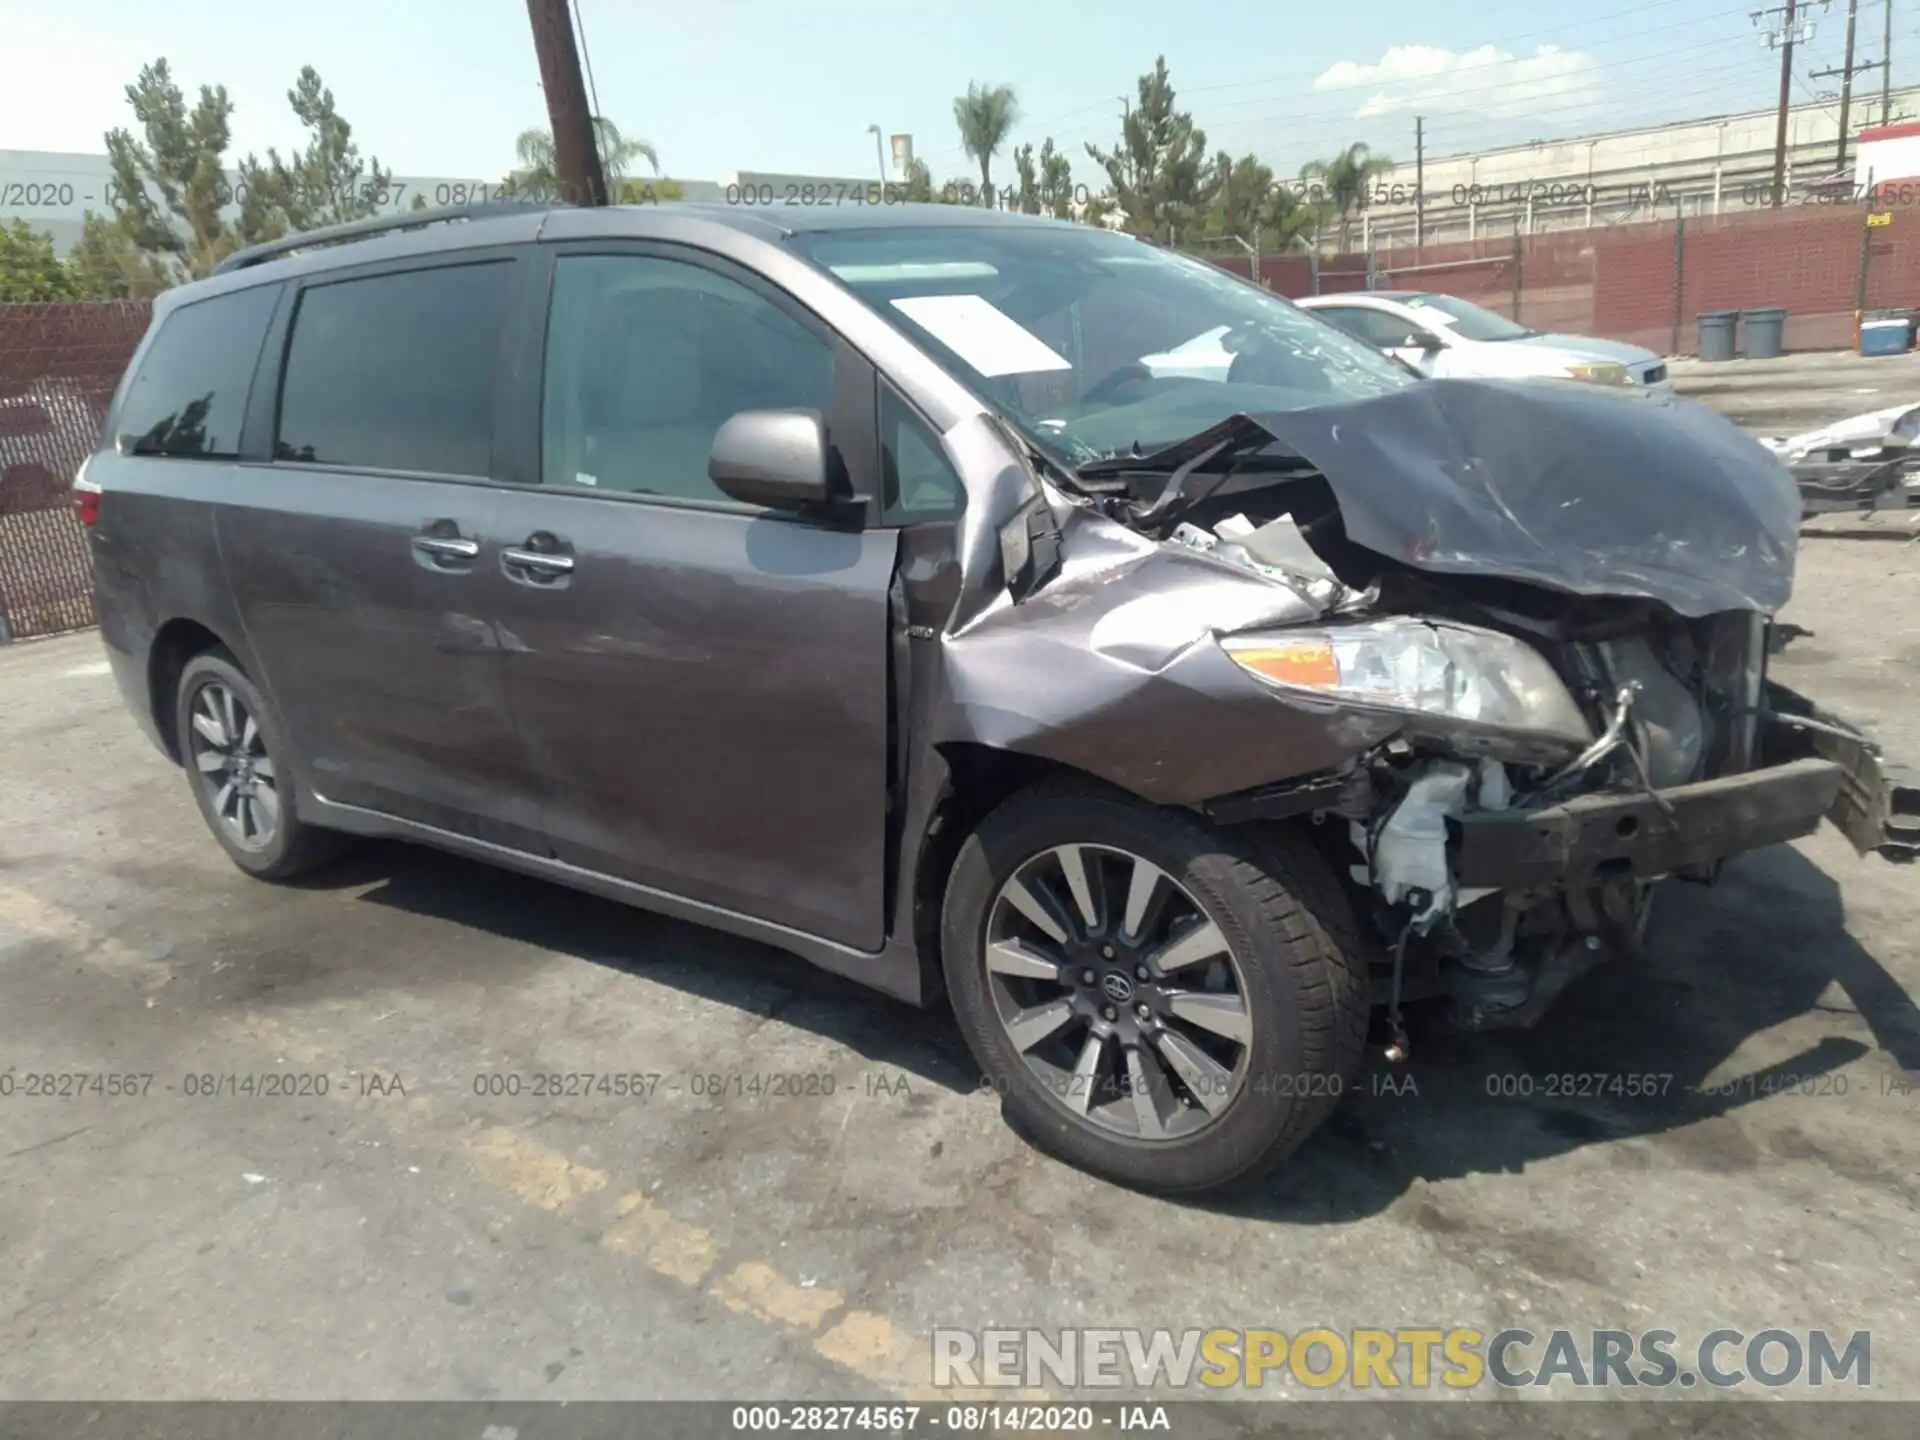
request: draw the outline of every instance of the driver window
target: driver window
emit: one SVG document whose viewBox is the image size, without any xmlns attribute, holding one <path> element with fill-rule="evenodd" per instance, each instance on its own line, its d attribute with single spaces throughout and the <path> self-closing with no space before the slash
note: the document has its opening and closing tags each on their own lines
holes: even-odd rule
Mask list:
<svg viewBox="0 0 1920 1440">
<path fill-rule="evenodd" d="M 830 409 L 833 389 L 833 353 L 827 341 L 741 282 L 689 262 L 638 255 L 574 255 L 556 260 L 548 334 L 543 410 L 543 483 L 732 504 L 706 474 L 713 436 L 727 417 L 746 409 Z"/>
</svg>

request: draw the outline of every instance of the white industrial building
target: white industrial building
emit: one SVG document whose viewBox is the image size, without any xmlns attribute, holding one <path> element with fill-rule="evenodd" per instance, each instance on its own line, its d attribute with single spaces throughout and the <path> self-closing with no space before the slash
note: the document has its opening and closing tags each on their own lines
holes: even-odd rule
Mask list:
<svg viewBox="0 0 1920 1440">
<path fill-rule="evenodd" d="M 1674 217 L 1720 214 L 1767 206 L 1771 197 L 1778 111 L 1767 109 L 1564 140 L 1536 141 L 1473 154 L 1428 157 L 1424 166 L 1424 239 L 1433 243 Z M 1838 102 L 1824 101 L 1789 108 L 1785 173 L 1788 204 L 1846 191 L 1819 186 L 1837 175 Z M 1397 249 L 1415 242 L 1415 165 L 1408 161 L 1377 177 L 1370 192 L 1377 198 L 1351 220 L 1350 244 L 1367 250 Z M 1847 168 L 1856 171 L 1858 127 L 1885 124 L 1879 94 L 1855 94 Z M 1920 86 L 1893 91 L 1885 110 L 1894 122 L 1920 112 Z M 1865 166 L 1857 167 L 1859 185 L 1868 184 Z"/>
<path fill-rule="evenodd" d="M 1728 213 L 1767 205 L 1770 194 L 1778 112 L 1768 109 L 1563 140 L 1537 141 L 1472 154 L 1428 157 L 1424 167 L 1424 239 L 1433 243 L 1645 220 Z M 0 150 L 0 226 L 19 218 L 50 234 L 63 254 L 75 243 L 88 210 L 111 213 L 111 169 L 106 155 Z M 1916 174 L 1906 152 L 1920 152 L 1920 131 L 1899 122 L 1920 114 L 1920 86 L 1894 91 L 1884 108 L 1877 93 L 1857 95 L 1850 128 L 1872 125 L 1850 137 L 1848 164 L 1862 187 Z M 713 182 L 674 178 L 684 200 L 813 205 L 861 198 L 878 176 L 814 176 L 735 171 Z M 1848 193 L 1848 185 L 1832 186 L 1837 170 L 1838 104 L 1824 100 L 1790 108 L 1785 173 L 1790 203 Z M 1374 179 L 1371 202 L 1351 218 L 1349 241 L 1354 248 L 1376 251 L 1412 246 L 1415 238 L 1415 166 L 1407 161 Z M 419 195 L 434 207 L 501 194 L 501 177 L 396 176 L 381 209 L 407 209 Z M 1868 174 L 1875 164 L 1907 170 L 1902 177 Z"/>
<path fill-rule="evenodd" d="M 0 227 L 24 218 L 34 229 L 51 234 L 57 251 L 65 255 L 77 242 L 87 213 L 112 214 L 113 176 L 105 154 L 0 150 Z M 864 177 L 830 177 L 735 171 L 714 182 L 674 178 L 681 200 L 721 203 L 764 203 L 810 206 L 864 194 L 879 181 L 878 173 Z M 432 207 L 484 201 L 504 194 L 501 175 L 483 177 L 395 176 L 378 199 L 381 212 L 397 212 L 413 207 L 417 195 Z M 229 186 L 240 186 L 238 171 L 228 172 Z M 226 214 L 238 217 L 237 198 Z M 645 173 L 629 178 L 646 182 Z"/>
</svg>

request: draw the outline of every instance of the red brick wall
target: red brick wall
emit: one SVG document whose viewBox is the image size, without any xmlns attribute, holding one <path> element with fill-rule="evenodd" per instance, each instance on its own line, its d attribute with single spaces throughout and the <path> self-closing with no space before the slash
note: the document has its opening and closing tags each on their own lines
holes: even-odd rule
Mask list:
<svg viewBox="0 0 1920 1440">
<path fill-rule="evenodd" d="M 1893 210 L 1888 225 L 1867 230 L 1859 207 L 1804 204 L 1687 220 L 1681 247 L 1672 221 L 1549 232 L 1525 238 L 1520 247 L 1519 319 L 1533 327 L 1615 338 L 1665 353 L 1674 348 L 1677 315 L 1679 352 L 1690 353 L 1696 344 L 1696 317 L 1701 311 L 1779 306 L 1788 310 L 1784 339 L 1788 349 L 1813 350 L 1851 347 L 1863 237 L 1868 241 L 1866 309 L 1920 308 L 1920 217 L 1910 206 Z M 1428 288 L 1459 296 L 1504 314 L 1514 314 L 1514 242 L 1510 235 L 1424 246 L 1417 258 L 1409 246 L 1372 256 L 1335 255 L 1320 262 L 1319 293 L 1365 288 L 1369 257 L 1377 288 Z M 1263 279 L 1278 293 L 1295 298 L 1314 293 L 1313 269 L 1306 256 L 1290 255 L 1262 260 Z M 1245 276 L 1249 264 L 1222 260 L 1225 267 Z"/>
</svg>

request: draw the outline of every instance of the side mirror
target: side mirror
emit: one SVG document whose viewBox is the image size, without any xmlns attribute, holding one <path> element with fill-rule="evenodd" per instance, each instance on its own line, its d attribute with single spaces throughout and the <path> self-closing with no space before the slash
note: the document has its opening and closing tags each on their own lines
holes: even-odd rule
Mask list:
<svg viewBox="0 0 1920 1440">
<path fill-rule="evenodd" d="M 1407 346 L 1428 355 L 1439 353 L 1444 348 L 1441 340 L 1436 336 L 1429 333 L 1422 332 L 1409 334 Z"/>
<path fill-rule="evenodd" d="M 798 410 L 753 410 L 737 412 L 723 423 L 714 437 L 708 464 L 708 476 L 725 495 L 743 502 L 775 509 L 797 510 L 823 505 L 833 498 L 824 423 L 819 412 Z"/>
</svg>

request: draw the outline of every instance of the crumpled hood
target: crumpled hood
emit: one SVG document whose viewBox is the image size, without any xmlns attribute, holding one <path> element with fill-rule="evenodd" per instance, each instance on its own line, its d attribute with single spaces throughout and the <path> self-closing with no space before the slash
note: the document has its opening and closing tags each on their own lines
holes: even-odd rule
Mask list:
<svg viewBox="0 0 1920 1440">
<path fill-rule="evenodd" d="M 1796 485 L 1780 459 L 1702 404 L 1574 382 L 1435 379 L 1364 401 L 1245 417 L 1320 470 L 1334 494 L 1349 539 L 1366 548 L 1426 572 L 1504 576 L 1579 595 L 1649 597 L 1690 618 L 1732 609 L 1775 613 L 1791 595 L 1801 508 Z"/>
</svg>

